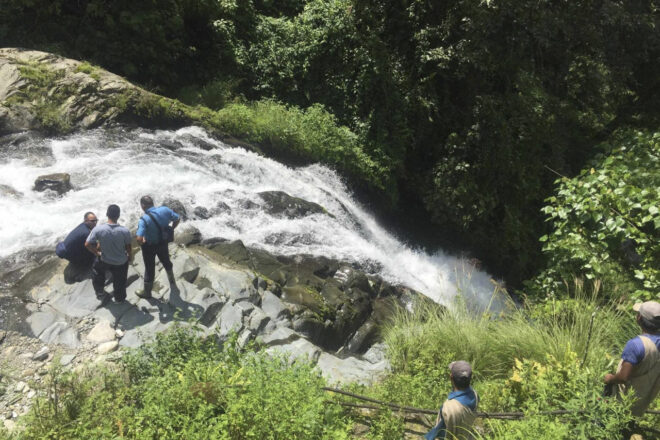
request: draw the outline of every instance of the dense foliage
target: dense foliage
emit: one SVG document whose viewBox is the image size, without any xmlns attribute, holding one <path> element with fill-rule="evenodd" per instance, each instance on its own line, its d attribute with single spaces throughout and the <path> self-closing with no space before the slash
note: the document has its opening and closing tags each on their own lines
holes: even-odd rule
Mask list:
<svg viewBox="0 0 660 440">
<path fill-rule="evenodd" d="M 236 99 L 256 100 L 270 98 L 303 108 L 320 104 L 354 133 L 368 159 L 352 166 L 384 164 L 396 185 L 382 186 L 390 195 L 382 198 L 410 216 L 409 206 L 424 206 L 420 216 L 439 226 L 433 230 L 459 233 L 491 267 L 516 286 L 543 266 L 538 238 L 546 231 L 539 209 L 552 191 L 554 177 L 545 166 L 572 177 L 599 151 L 595 146 L 622 125 L 657 128 L 660 106 L 660 36 L 656 1 L 581 1 L 456 0 L 449 2 L 362 0 L 289 0 L 285 1 L 179 0 L 137 2 L 6 0 L 0 14 L 0 40 L 2 44 L 45 49 L 91 61 L 192 104 L 200 103 L 217 109 Z"/>
<path fill-rule="evenodd" d="M 611 298 L 626 297 L 641 300 L 657 299 L 660 283 L 660 133 L 629 132 L 616 136 L 612 142 L 601 146 L 603 153 L 594 160 L 593 167 L 586 168 L 575 178 L 561 178 L 555 195 L 548 199 L 549 205 L 543 209 L 553 227 L 552 233 L 541 237 L 549 265 L 530 288 L 539 288 L 546 294 L 572 293 L 569 285 L 564 287 L 563 280 L 576 277 L 602 281 L 605 290 Z"/>
<path fill-rule="evenodd" d="M 332 440 L 348 438 L 349 425 L 339 406 L 327 404 L 322 388 L 324 381 L 307 363 L 290 363 L 283 359 L 273 359 L 250 350 L 240 352 L 233 339 L 226 343 L 223 350 L 218 350 L 214 338 L 200 339 L 190 330 L 178 329 L 173 332 L 158 335 L 155 341 L 124 357 L 119 368 L 88 366 L 81 371 L 73 372 L 52 371 L 42 398 L 34 406 L 25 423 L 25 429 L 13 433 L 17 439 L 107 439 L 111 438 L 144 439 L 324 439 Z"/>
</svg>

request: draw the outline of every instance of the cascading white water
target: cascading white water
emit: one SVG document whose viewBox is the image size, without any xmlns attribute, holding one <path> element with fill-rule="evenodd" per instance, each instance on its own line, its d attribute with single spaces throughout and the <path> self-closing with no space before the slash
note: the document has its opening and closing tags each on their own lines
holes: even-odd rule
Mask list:
<svg viewBox="0 0 660 440">
<path fill-rule="evenodd" d="M 190 127 L 175 131 L 117 130 L 96 130 L 60 139 L 30 140 L 15 144 L 0 145 L 0 185 L 7 185 L 22 193 L 22 198 L 0 195 L 0 259 L 28 249 L 53 245 L 81 221 L 85 211 L 93 211 L 103 220 L 107 204 L 117 203 L 123 211 L 119 222 L 134 229 L 141 214 L 138 201 L 143 194 L 153 195 L 157 205 L 167 196 L 182 201 L 190 214 L 199 205 L 216 214 L 205 220 L 193 218 L 190 222 L 200 230 L 204 238 L 218 237 L 241 240 L 248 246 L 258 247 L 279 255 L 308 254 L 327 257 L 359 264 L 364 269 L 394 283 L 400 283 L 423 293 L 440 303 L 449 304 L 460 290 L 469 302 L 482 309 L 489 305 L 496 286 L 489 276 L 459 259 L 438 252 L 432 255 L 408 247 L 385 230 L 353 198 L 337 174 L 324 166 L 314 165 L 294 169 L 241 148 L 231 147 L 211 138 L 200 128 Z M 258 206 L 263 204 L 258 192 L 275 190 L 322 205 L 332 216 L 316 213 L 303 218 L 289 219 L 272 216 Z M 39 193 L 32 190 L 36 176 L 57 172 L 69 172 L 74 189 L 59 198 L 50 192 Z M 221 203 L 228 205 L 230 210 L 214 209 Z"/>
</svg>

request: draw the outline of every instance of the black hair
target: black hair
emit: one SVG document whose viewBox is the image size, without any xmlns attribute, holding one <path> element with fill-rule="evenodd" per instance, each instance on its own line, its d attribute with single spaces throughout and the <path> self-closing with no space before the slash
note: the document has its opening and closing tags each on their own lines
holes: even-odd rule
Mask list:
<svg viewBox="0 0 660 440">
<path fill-rule="evenodd" d="M 660 323 L 650 320 L 640 315 L 640 325 L 645 332 L 652 333 L 660 333 Z"/>
<path fill-rule="evenodd" d="M 471 376 L 465 377 L 454 377 L 452 376 L 455 386 L 460 389 L 464 389 L 469 387 L 471 382 Z"/>
<path fill-rule="evenodd" d="M 84 221 L 86 221 L 88 216 L 91 215 L 96 215 L 93 212 L 89 211 L 84 214 Z"/>
<path fill-rule="evenodd" d="M 152 197 L 148 195 L 146 195 L 141 197 L 140 202 L 141 205 L 147 208 L 153 207 L 154 205 L 154 203 Z"/>
<path fill-rule="evenodd" d="M 106 214 L 108 218 L 114 221 L 116 221 L 120 216 L 120 208 L 118 205 L 112 204 L 108 206 L 107 212 Z"/>
</svg>

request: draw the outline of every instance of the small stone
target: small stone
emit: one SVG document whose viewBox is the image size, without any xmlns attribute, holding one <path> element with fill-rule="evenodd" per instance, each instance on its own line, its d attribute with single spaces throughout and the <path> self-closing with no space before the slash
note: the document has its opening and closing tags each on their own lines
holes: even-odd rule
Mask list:
<svg viewBox="0 0 660 440">
<path fill-rule="evenodd" d="M 27 394 L 27 398 L 30 399 L 31 399 L 36 395 L 36 391 L 34 390 L 30 390 Z"/>
<path fill-rule="evenodd" d="M 25 352 L 27 353 L 22 353 L 18 355 L 19 358 L 24 359 L 31 359 L 34 355 L 34 353 L 30 352 Z"/>
<path fill-rule="evenodd" d="M 24 395 L 25 394 L 28 393 L 30 390 L 29 386 L 27 384 L 23 389 L 22 391 Z"/>
<path fill-rule="evenodd" d="M 49 350 L 47 346 L 44 346 L 39 350 L 32 356 L 32 360 L 37 361 L 42 361 L 47 359 L 49 355 Z"/>
<path fill-rule="evenodd" d="M 105 320 L 103 320 L 96 325 L 90 332 L 87 336 L 87 340 L 91 342 L 97 343 L 101 343 L 110 341 L 114 340 L 116 333 L 115 329 L 111 326 L 109 322 Z"/>
<path fill-rule="evenodd" d="M 114 340 L 115 341 L 111 341 L 100 344 L 97 348 L 97 353 L 101 354 L 101 355 L 110 353 L 114 351 L 118 348 L 119 344 L 118 341 Z"/>
<path fill-rule="evenodd" d="M 22 374 L 21 376 L 24 377 L 28 377 L 33 376 L 36 372 L 36 370 L 32 369 L 25 369 Z"/>
<path fill-rule="evenodd" d="M 76 356 L 75 354 L 64 354 L 60 359 L 60 365 L 65 366 L 69 365 L 73 360 Z"/>
<path fill-rule="evenodd" d="M 27 385 L 25 382 L 21 381 L 20 381 L 16 384 L 15 389 L 15 391 L 18 392 L 22 392 L 23 390 Z"/>
<path fill-rule="evenodd" d="M 125 332 L 121 329 L 116 329 L 115 332 L 116 337 L 119 339 L 120 339 L 124 336 Z"/>
<path fill-rule="evenodd" d="M 14 419 L 18 418 L 18 413 L 16 411 L 12 411 L 11 415 L 12 419 Z"/>
<path fill-rule="evenodd" d="M 9 412 L 5 413 L 5 419 L 11 419 L 12 415 L 11 411 L 7 411 Z"/>
</svg>

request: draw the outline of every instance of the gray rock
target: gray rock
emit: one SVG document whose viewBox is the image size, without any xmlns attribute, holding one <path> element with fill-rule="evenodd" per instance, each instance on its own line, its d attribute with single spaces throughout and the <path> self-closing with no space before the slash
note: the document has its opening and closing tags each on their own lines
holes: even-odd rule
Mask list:
<svg viewBox="0 0 660 440">
<path fill-rule="evenodd" d="M 305 339 L 298 339 L 290 343 L 282 345 L 272 346 L 265 350 L 266 353 L 272 355 L 283 355 L 287 357 L 292 361 L 299 360 L 307 360 L 312 363 L 316 363 L 322 353 L 321 349 Z"/>
<path fill-rule="evenodd" d="M 179 255 L 173 261 L 173 270 L 176 278 L 181 278 L 193 284 L 196 278 L 199 273 L 200 269 L 193 259 L 185 254 L 183 253 Z"/>
<path fill-rule="evenodd" d="M 211 216 L 207 208 L 200 206 L 194 207 L 193 214 L 195 218 L 205 220 L 210 218 Z"/>
<path fill-rule="evenodd" d="M 266 211 L 271 214 L 293 219 L 302 217 L 313 214 L 327 214 L 327 211 L 321 206 L 315 203 L 291 196 L 285 192 L 276 191 L 259 192 L 259 195 L 264 201 Z"/>
<path fill-rule="evenodd" d="M 218 314 L 222 308 L 225 303 L 218 301 L 208 306 L 198 321 L 201 324 L 209 328 L 215 321 Z"/>
<path fill-rule="evenodd" d="M 169 197 L 163 200 L 162 205 L 169 207 L 171 209 L 181 217 L 181 221 L 186 221 L 188 218 L 186 209 L 182 202 L 173 198 Z"/>
<path fill-rule="evenodd" d="M 64 322 L 55 322 L 41 333 L 39 337 L 40 340 L 47 344 L 58 344 L 67 346 L 73 348 L 77 348 L 80 344 L 78 337 L 77 332 Z"/>
<path fill-rule="evenodd" d="M 389 367 L 386 361 L 375 364 L 352 357 L 342 359 L 327 353 L 322 353 L 318 359 L 317 366 L 327 380 L 331 384 L 338 384 L 357 383 L 367 385 L 371 384 L 382 378 L 387 371 Z"/>
<path fill-rule="evenodd" d="M 8 185 L 0 184 L 0 195 L 17 199 L 20 199 L 24 194 L 16 190 L 12 187 Z"/>
<path fill-rule="evenodd" d="M 238 338 L 237 343 L 239 347 L 244 348 L 252 338 L 252 332 L 248 329 L 244 329 L 241 333 Z"/>
<path fill-rule="evenodd" d="M 258 333 L 262 332 L 271 318 L 265 314 L 262 310 L 258 308 L 254 308 L 249 316 L 248 323 L 248 328 L 254 332 Z"/>
<path fill-rule="evenodd" d="M 278 297 L 269 291 L 264 291 L 261 303 L 261 308 L 265 314 L 275 321 L 283 319 L 289 318 L 291 314 L 290 311 Z"/>
<path fill-rule="evenodd" d="M 201 232 L 195 227 L 188 224 L 184 224 L 176 228 L 174 236 L 174 242 L 184 246 L 188 246 L 194 244 L 200 243 L 202 238 Z"/>
<path fill-rule="evenodd" d="M 115 330 L 113 326 L 106 320 L 102 320 L 87 334 L 86 338 L 91 342 L 98 344 L 105 342 L 112 341 L 115 339 Z"/>
<path fill-rule="evenodd" d="M 257 342 L 269 346 L 280 345 L 290 343 L 290 342 L 300 338 L 300 335 L 289 328 L 285 327 L 278 327 L 276 330 L 269 334 L 257 337 Z"/>
<path fill-rule="evenodd" d="M 117 349 L 119 345 L 118 341 L 114 341 L 104 342 L 97 347 L 97 353 L 101 354 L 102 355 L 110 353 L 116 350 L 118 350 Z"/>
<path fill-rule="evenodd" d="M 40 349 L 32 356 L 32 360 L 37 361 L 42 361 L 47 359 L 49 355 L 49 348 L 46 346 Z"/>
<path fill-rule="evenodd" d="M 227 303 L 223 308 L 218 319 L 219 323 L 219 335 L 222 337 L 226 337 L 231 331 L 240 332 L 243 328 L 243 324 L 242 320 L 243 316 L 243 309 L 232 303 Z"/>
<path fill-rule="evenodd" d="M 61 195 L 71 190 L 72 188 L 70 180 L 70 175 L 66 173 L 55 173 L 53 174 L 38 176 L 34 184 L 34 190 L 40 192 L 48 190 L 54 191 L 58 194 Z"/>
<path fill-rule="evenodd" d="M 62 355 L 60 359 L 60 365 L 65 366 L 66 366 L 70 365 L 73 360 L 75 359 L 76 355 L 74 354 L 64 354 L 66 355 Z"/>
<path fill-rule="evenodd" d="M 56 310 L 64 315 L 77 318 L 86 316 L 92 314 L 102 303 L 97 299 L 92 285 L 92 281 L 88 279 L 80 283 L 75 284 L 70 291 L 58 291 L 51 302 L 51 306 Z"/>
<path fill-rule="evenodd" d="M 26 320 L 30 327 L 33 334 L 38 337 L 42 334 L 44 330 L 52 325 L 56 320 L 60 321 L 64 321 L 63 316 L 59 314 L 49 306 L 44 306 L 41 311 L 36 312 L 30 315 Z"/>
</svg>

